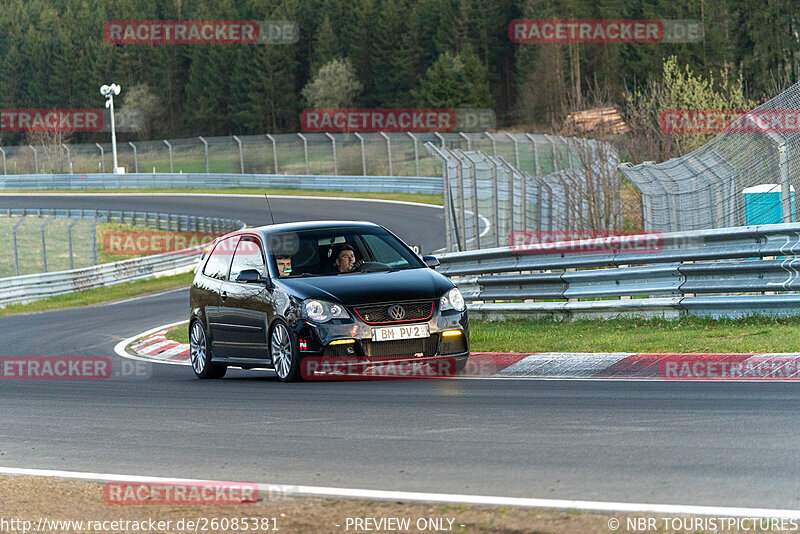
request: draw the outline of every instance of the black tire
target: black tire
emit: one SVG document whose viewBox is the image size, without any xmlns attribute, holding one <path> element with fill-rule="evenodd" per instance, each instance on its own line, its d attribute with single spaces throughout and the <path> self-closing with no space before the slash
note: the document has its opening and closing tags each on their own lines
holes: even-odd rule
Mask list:
<svg viewBox="0 0 800 534">
<path fill-rule="evenodd" d="M 190 349 L 190 361 L 195 375 L 200 379 L 218 379 L 224 377 L 227 370 L 227 366 L 215 364 L 211 362 L 212 358 L 211 348 L 204 328 L 199 320 L 195 320 L 190 323 L 189 331 Z"/>
<path fill-rule="evenodd" d="M 270 330 L 269 340 L 268 345 L 272 364 L 278 378 L 283 382 L 294 382 L 301 379 L 300 372 L 300 364 L 299 351 L 294 334 L 285 322 L 277 319 Z"/>
</svg>

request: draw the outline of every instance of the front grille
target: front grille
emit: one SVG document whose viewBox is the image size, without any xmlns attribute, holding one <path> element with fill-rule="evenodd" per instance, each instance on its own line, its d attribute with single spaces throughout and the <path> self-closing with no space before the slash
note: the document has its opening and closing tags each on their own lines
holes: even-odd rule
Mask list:
<svg viewBox="0 0 800 534">
<path fill-rule="evenodd" d="M 432 316 L 434 307 L 434 301 L 424 301 L 420 302 L 407 302 L 391 303 L 379 305 L 357 306 L 353 308 L 356 314 L 366 323 L 373 324 L 402 323 L 427 320 Z M 392 317 L 389 313 L 389 309 L 395 305 L 400 305 L 405 311 L 405 315 L 402 319 L 398 320 Z"/>
<path fill-rule="evenodd" d="M 437 348 L 438 338 L 437 334 L 427 338 L 377 342 L 366 340 L 361 342 L 365 355 L 371 360 L 386 359 L 411 358 L 417 357 L 420 352 L 425 357 L 430 357 L 435 356 Z"/>
</svg>

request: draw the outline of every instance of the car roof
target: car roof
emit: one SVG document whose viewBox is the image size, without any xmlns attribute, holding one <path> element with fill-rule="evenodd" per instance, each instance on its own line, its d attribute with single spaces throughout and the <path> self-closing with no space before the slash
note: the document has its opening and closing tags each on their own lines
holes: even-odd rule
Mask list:
<svg viewBox="0 0 800 534">
<path fill-rule="evenodd" d="M 242 232 L 252 231 L 256 231 L 263 234 L 269 234 L 279 232 L 309 230 L 318 230 L 340 228 L 380 228 L 380 225 L 366 221 L 334 221 L 329 220 L 325 221 L 305 221 L 267 225 L 259 227 L 242 230 Z"/>
</svg>

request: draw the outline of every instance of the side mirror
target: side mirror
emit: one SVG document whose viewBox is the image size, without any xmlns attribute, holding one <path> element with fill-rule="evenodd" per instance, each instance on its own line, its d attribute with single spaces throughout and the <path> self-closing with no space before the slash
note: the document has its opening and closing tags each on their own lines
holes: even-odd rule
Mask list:
<svg viewBox="0 0 800 534">
<path fill-rule="evenodd" d="M 440 263 L 438 259 L 434 256 L 427 255 L 422 257 L 422 258 L 426 265 L 430 268 L 434 268 L 440 265 Z"/>
<path fill-rule="evenodd" d="M 264 282 L 266 281 L 261 275 L 258 270 L 254 269 L 245 269 L 239 273 L 236 279 L 236 283 L 251 283 Z"/>
</svg>

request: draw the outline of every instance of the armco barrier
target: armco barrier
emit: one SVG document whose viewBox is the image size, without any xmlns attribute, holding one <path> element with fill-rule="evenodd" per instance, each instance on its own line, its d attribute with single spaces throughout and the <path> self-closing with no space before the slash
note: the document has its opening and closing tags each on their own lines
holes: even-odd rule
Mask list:
<svg viewBox="0 0 800 534">
<path fill-rule="evenodd" d="M 154 277 L 194 265 L 203 250 L 203 246 L 197 246 L 188 249 L 64 271 L 0 278 L 0 306 L 16 303 L 25 303 L 44 298 L 100 287 Z M 238 220 L 159 213 L 124 211 L 89 210 L 27 209 L 23 210 L 2 210 L 10 215 L 36 214 L 53 216 L 89 218 L 102 221 L 123 223 L 163 230 L 214 232 L 222 234 L 243 228 L 245 224 Z"/>
<path fill-rule="evenodd" d="M 158 255 L 149 256 L 66 271 L 18 276 L 0 279 L 0 306 L 16 303 L 25 303 L 44 298 L 153 277 L 159 274 L 195 264 L 204 247 L 199 246 L 191 249 Z"/>
<path fill-rule="evenodd" d="M 218 174 L 192 173 L 161 173 L 155 174 L 141 173 L 121 174 L 99 173 L 98 174 L 0 175 L 0 190 L 98 189 L 135 188 L 228 188 L 234 187 L 259 188 L 282 188 L 328 190 L 360 192 L 389 192 L 443 194 L 442 177 L 357 176 L 313 175 Z"/>
<path fill-rule="evenodd" d="M 800 261 L 800 223 L 793 223 L 674 233 L 659 235 L 660 248 L 652 252 L 626 253 L 611 250 L 603 253 L 520 253 L 506 247 L 441 255 L 439 272 L 452 278 L 462 291 L 470 310 L 486 316 L 541 315 L 570 318 L 657 315 L 667 316 L 694 315 L 713 317 L 734 317 L 748 315 L 799 315 L 800 309 Z M 551 245 L 564 250 L 569 245 L 578 250 L 590 240 Z"/>
</svg>

